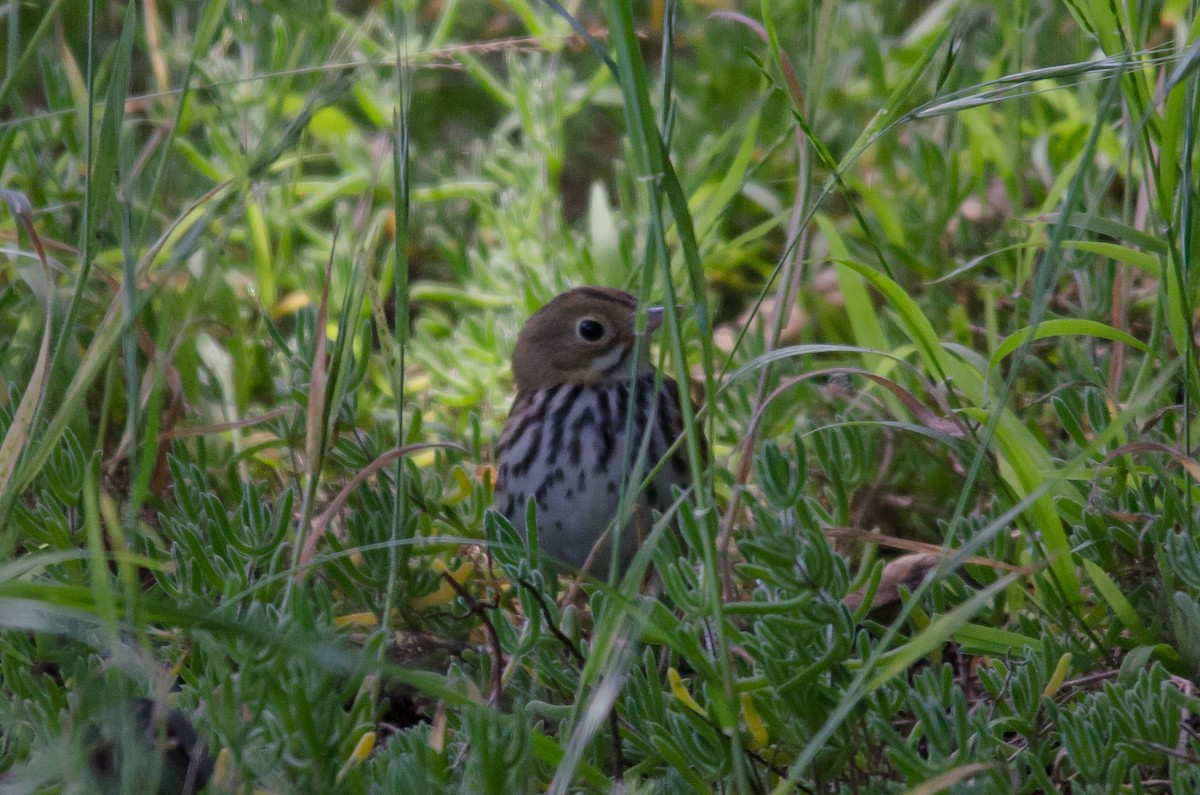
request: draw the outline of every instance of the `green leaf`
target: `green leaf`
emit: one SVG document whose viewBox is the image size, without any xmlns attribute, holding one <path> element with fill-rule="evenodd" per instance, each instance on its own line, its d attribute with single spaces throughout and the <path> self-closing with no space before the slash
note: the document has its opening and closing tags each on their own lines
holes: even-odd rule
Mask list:
<svg viewBox="0 0 1200 795">
<path fill-rule="evenodd" d="M 111 204 L 117 177 L 117 167 L 126 100 L 129 89 L 133 42 L 137 28 L 138 4 L 130 4 L 126 9 L 124 25 L 118 45 L 113 55 L 112 70 L 104 112 L 97 141 L 88 187 L 90 214 L 93 224 L 100 222 Z"/>
<path fill-rule="evenodd" d="M 1041 322 L 1036 328 L 1025 327 L 1007 337 L 998 345 L 989 362 L 989 370 L 993 370 L 998 366 L 1000 361 L 1019 348 L 1029 339 L 1040 340 L 1060 336 L 1090 336 L 1119 342 L 1135 348 L 1149 355 L 1154 355 L 1150 347 L 1130 334 L 1098 321 L 1082 319 L 1052 319 Z"/>
<path fill-rule="evenodd" d="M 1141 620 L 1136 611 L 1117 585 L 1100 566 L 1084 557 L 1081 561 L 1093 584 L 1129 632 L 1131 637 L 1140 645 L 1148 646 L 1154 643 L 1154 636 Z"/>
</svg>

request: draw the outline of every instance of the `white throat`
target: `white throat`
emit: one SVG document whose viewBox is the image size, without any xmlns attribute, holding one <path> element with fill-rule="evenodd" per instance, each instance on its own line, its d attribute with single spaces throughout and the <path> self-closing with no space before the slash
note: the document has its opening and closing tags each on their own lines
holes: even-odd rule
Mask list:
<svg viewBox="0 0 1200 795">
<path fill-rule="evenodd" d="M 625 347 L 618 345 L 608 352 L 594 360 L 591 368 L 592 372 L 598 375 L 607 375 L 613 368 L 617 366 L 624 357 L 627 351 Z"/>
</svg>

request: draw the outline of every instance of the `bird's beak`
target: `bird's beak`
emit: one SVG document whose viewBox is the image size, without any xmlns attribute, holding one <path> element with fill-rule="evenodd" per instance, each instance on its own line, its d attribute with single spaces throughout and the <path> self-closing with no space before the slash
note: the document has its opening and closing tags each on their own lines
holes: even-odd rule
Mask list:
<svg viewBox="0 0 1200 795">
<path fill-rule="evenodd" d="M 664 319 L 665 306 L 660 305 L 648 307 L 647 312 L 648 319 L 646 333 L 652 333 L 662 326 Z M 681 315 L 685 310 L 685 306 L 676 304 L 676 312 Z"/>
</svg>

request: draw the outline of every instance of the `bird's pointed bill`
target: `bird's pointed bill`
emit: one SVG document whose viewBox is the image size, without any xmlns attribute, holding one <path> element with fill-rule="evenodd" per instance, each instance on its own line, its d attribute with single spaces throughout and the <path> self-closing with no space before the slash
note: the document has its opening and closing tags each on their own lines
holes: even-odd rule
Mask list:
<svg viewBox="0 0 1200 795">
<path fill-rule="evenodd" d="M 646 333 L 652 333 L 662 326 L 664 318 L 664 305 L 650 306 L 647 311 L 647 324 Z"/>
</svg>

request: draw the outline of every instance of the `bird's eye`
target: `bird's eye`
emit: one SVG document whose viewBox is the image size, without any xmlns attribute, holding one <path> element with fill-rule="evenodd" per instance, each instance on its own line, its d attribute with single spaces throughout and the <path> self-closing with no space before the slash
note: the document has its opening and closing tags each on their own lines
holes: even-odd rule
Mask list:
<svg viewBox="0 0 1200 795">
<path fill-rule="evenodd" d="M 598 341 L 604 336 L 605 328 L 601 322 L 592 318 L 584 318 L 579 323 L 577 327 L 577 334 L 583 341 L 593 343 Z"/>
</svg>

